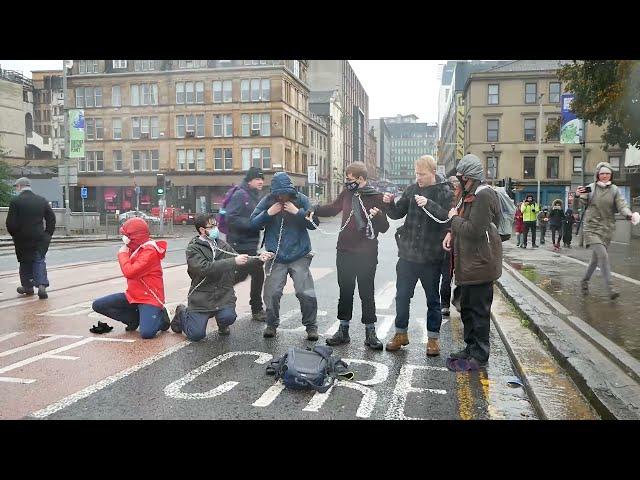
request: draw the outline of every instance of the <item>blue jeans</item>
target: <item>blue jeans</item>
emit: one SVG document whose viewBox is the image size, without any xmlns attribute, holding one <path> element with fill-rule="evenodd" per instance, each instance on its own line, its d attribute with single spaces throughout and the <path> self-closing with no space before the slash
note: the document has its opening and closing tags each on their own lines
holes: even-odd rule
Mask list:
<svg viewBox="0 0 640 480">
<path fill-rule="evenodd" d="M 439 287 L 442 261 L 422 264 L 412 262 L 399 258 L 396 268 L 397 275 L 396 288 L 396 314 L 395 325 L 397 333 L 407 333 L 410 311 L 410 302 L 413 297 L 416 284 L 419 279 L 426 294 L 428 311 L 426 316 L 428 338 L 439 338 L 440 327 L 442 320 Z"/>
<path fill-rule="evenodd" d="M 19 272 L 21 284 L 25 289 L 32 290 L 34 286 L 38 288 L 41 284 L 48 288 L 49 285 L 46 268 L 45 257 L 36 251 L 34 254 L 33 261 L 24 261 L 19 263 Z"/>
<path fill-rule="evenodd" d="M 162 308 L 146 304 L 135 304 L 129 303 L 124 293 L 118 293 L 109 295 L 96 299 L 92 305 L 93 310 L 103 315 L 128 325 L 139 321 L 140 336 L 145 339 L 154 337 L 160 329 L 162 318 Z"/>
<path fill-rule="evenodd" d="M 198 341 L 202 339 L 206 336 L 206 330 L 209 318 L 214 316 L 219 326 L 229 326 L 233 324 L 237 317 L 235 309 L 231 307 L 227 307 L 213 312 L 192 312 L 185 308 L 182 318 L 180 320 L 183 331 L 189 340 L 194 341 Z"/>
</svg>

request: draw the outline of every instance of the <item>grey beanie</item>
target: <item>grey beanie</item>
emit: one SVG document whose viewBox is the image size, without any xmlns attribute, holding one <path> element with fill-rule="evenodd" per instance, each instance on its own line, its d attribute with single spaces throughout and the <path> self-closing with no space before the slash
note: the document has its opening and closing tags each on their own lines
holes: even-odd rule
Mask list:
<svg viewBox="0 0 640 480">
<path fill-rule="evenodd" d="M 31 186 L 31 180 L 26 177 L 21 177 L 15 181 L 14 186 Z"/>
<path fill-rule="evenodd" d="M 472 154 L 467 154 L 461 159 L 456 168 L 457 172 L 469 178 L 483 182 L 486 178 L 482 164 L 480 160 L 476 155 Z"/>
</svg>

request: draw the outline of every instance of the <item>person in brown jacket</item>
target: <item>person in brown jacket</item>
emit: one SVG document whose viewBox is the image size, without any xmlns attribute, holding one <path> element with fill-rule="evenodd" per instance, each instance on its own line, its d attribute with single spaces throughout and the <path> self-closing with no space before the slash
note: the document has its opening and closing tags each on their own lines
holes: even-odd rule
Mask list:
<svg viewBox="0 0 640 480">
<path fill-rule="evenodd" d="M 476 370 L 486 366 L 489 358 L 490 311 L 493 298 L 493 282 L 502 275 L 502 250 L 501 239 L 496 226 L 502 217 L 497 194 L 485 183 L 485 175 L 479 158 L 471 153 L 462 158 L 457 167 L 457 176 L 463 188 L 462 196 L 463 200 L 460 210 L 452 208 L 448 215 L 451 220 L 451 232 L 444 238 L 443 247 L 450 251 L 452 242 L 456 285 L 461 286 L 461 317 L 464 327 L 464 340 L 467 346 L 459 352 L 451 354 L 446 365 L 455 370 Z"/>
<path fill-rule="evenodd" d="M 312 214 L 318 217 L 332 217 L 342 212 L 341 229 L 338 238 L 336 259 L 338 283 L 340 291 L 337 317 L 340 321 L 339 330 L 325 342 L 332 346 L 342 345 L 350 342 L 349 325 L 352 316 L 354 291 L 357 279 L 359 295 L 362 303 L 362 321 L 365 325 L 365 345 L 374 350 L 382 350 L 383 346 L 377 337 L 375 329 L 376 313 L 374 290 L 374 282 L 377 265 L 378 245 L 377 234 L 386 232 L 390 227 L 384 210 L 388 207 L 383 203 L 383 195 L 367 184 L 367 170 L 364 162 L 353 162 L 347 168 L 345 174 L 345 187 L 333 203 L 325 206 L 317 206 L 307 215 L 310 219 Z"/>
</svg>

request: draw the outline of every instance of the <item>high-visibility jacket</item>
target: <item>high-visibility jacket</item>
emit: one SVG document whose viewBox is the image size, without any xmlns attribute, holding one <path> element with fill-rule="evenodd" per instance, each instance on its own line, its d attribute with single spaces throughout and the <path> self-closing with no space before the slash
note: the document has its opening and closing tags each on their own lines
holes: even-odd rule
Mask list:
<svg viewBox="0 0 640 480">
<path fill-rule="evenodd" d="M 523 222 L 535 222 L 537 219 L 537 215 L 540 211 L 540 206 L 535 202 L 530 204 L 523 202 L 521 206 L 521 211 L 523 214 Z"/>
</svg>

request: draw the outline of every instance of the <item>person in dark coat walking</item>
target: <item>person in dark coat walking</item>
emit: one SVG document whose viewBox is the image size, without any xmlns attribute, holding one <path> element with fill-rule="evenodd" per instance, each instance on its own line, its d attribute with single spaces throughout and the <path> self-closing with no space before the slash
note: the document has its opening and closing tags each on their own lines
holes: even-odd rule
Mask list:
<svg viewBox="0 0 640 480">
<path fill-rule="evenodd" d="M 14 185 L 18 193 L 10 202 L 6 223 L 7 230 L 13 239 L 17 259 L 20 264 L 19 271 L 21 286 L 16 289 L 19 294 L 34 295 L 34 287 L 38 287 L 38 295 L 40 299 L 49 298 L 46 289 L 49 285 L 47 274 L 45 259 L 56 224 L 55 214 L 46 199 L 32 192 L 30 179 L 23 177 L 17 180 Z"/>
<path fill-rule="evenodd" d="M 562 222 L 562 238 L 565 248 L 571 248 L 572 236 L 572 230 L 573 226 L 576 221 L 572 209 L 568 208 L 566 209 Z"/>
<path fill-rule="evenodd" d="M 243 181 L 231 198 L 226 208 L 226 219 L 229 231 L 226 239 L 235 252 L 252 256 L 257 255 L 258 244 L 260 239 L 260 230 L 251 227 L 250 217 L 260 200 L 260 193 L 264 184 L 264 175 L 261 169 L 256 167 L 250 167 Z M 264 268 L 262 262 L 250 262 L 247 268 L 237 270 L 235 281 L 236 283 L 244 281 L 249 275 L 251 276 L 250 303 L 253 320 L 266 321 L 266 314 L 263 308 L 262 293 L 264 282 Z"/>
</svg>

